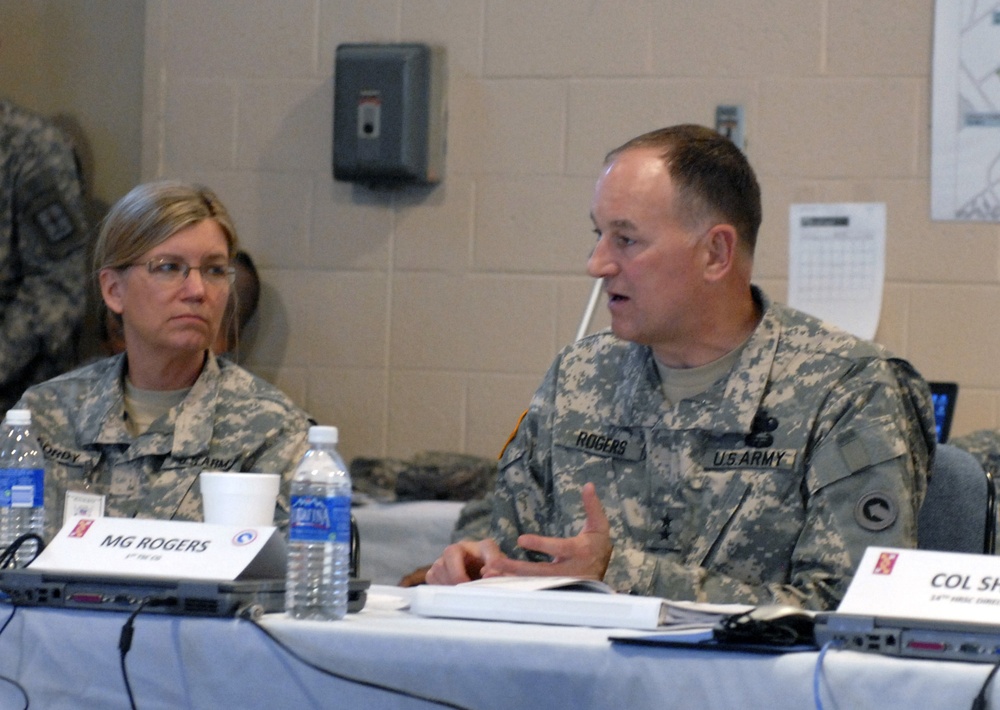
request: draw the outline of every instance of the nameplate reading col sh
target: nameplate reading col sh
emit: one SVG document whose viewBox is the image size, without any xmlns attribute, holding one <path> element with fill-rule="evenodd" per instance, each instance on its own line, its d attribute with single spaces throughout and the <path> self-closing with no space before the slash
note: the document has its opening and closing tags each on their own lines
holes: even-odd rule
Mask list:
<svg viewBox="0 0 1000 710">
<path fill-rule="evenodd" d="M 286 566 L 286 549 L 283 537 L 273 526 L 247 527 L 178 521 L 101 517 L 75 517 L 68 520 L 40 555 L 29 565 L 31 569 L 58 572 L 104 573 L 149 578 L 231 580 L 284 578 Z"/>
<path fill-rule="evenodd" d="M 890 617 L 1000 624 L 1000 556 L 878 547 L 868 547 L 837 612 Z"/>
</svg>

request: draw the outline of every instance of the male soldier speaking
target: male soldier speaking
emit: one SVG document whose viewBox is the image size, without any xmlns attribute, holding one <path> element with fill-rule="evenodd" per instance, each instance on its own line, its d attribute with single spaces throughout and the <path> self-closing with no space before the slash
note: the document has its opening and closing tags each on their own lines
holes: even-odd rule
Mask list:
<svg viewBox="0 0 1000 710">
<path fill-rule="evenodd" d="M 87 231 L 84 221 L 78 166 L 70 142 L 57 127 L 6 100 L 0 99 L 0 417 L 20 396 L 25 388 L 68 370 L 75 364 L 76 344 L 85 306 Z"/>
<path fill-rule="evenodd" d="M 713 602 L 786 603 L 816 609 L 836 608 L 867 545 L 915 547 L 917 516 L 934 447 L 934 427 L 928 386 L 907 362 L 892 357 L 881 348 L 772 301 L 751 284 L 753 253 L 761 216 L 759 187 L 750 165 L 733 143 L 708 129 L 686 124 L 643 134 L 610 153 L 595 189 L 591 214 L 598 240 L 588 261 L 589 275 L 603 279 L 613 330 L 587 337 L 565 348 L 552 365 L 500 460 L 490 539 L 449 545 L 427 574 L 430 583 L 455 583 L 495 575 L 568 575 L 602 579 L 620 592 Z"/>
</svg>

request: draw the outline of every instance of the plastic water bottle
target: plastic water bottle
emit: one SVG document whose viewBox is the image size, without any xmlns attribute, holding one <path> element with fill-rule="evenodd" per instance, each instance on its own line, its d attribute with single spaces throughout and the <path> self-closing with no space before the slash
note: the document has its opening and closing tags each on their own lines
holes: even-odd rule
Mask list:
<svg viewBox="0 0 1000 710">
<path fill-rule="evenodd" d="M 0 435 L 0 551 L 5 550 L 20 535 L 31 532 L 43 536 L 45 529 L 44 488 L 45 464 L 37 440 L 31 432 L 31 412 L 25 409 L 12 409 L 7 412 Z M 34 558 L 37 548 L 36 541 L 27 541 L 21 545 L 15 558 L 18 566 L 22 567 Z"/>
<path fill-rule="evenodd" d="M 330 426 L 311 426 L 308 436 L 310 447 L 297 467 L 291 486 L 291 501 L 286 588 L 286 612 L 294 618 L 330 620 L 343 618 L 347 612 L 350 570 L 350 525 L 351 481 L 349 472 L 336 449 L 338 429 Z"/>
</svg>

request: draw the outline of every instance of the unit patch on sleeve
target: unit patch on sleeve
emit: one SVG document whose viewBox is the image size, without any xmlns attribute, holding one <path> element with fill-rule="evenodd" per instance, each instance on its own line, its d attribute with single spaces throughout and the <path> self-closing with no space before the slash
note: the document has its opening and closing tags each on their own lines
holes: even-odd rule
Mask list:
<svg viewBox="0 0 1000 710">
<path fill-rule="evenodd" d="M 873 532 L 881 531 L 890 527 L 895 521 L 897 517 L 897 507 L 895 501 L 889 494 L 881 491 L 872 491 L 861 497 L 855 507 L 854 514 L 856 522 L 864 529 Z"/>
</svg>

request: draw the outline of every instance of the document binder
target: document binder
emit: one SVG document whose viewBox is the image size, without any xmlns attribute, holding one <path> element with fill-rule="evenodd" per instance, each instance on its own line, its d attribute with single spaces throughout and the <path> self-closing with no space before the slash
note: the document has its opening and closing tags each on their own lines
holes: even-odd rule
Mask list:
<svg viewBox="0 0 1000 710">
<path fill-rule="evenodd" d="M 668 601 L 662 598 L 615 593 L 605 583 L 568 577 L 499 577 L 453 586 L 423 585 L 415 589 L 410 606 L 410 612 L 423 616 L 498 621 L 648 630 L 669 626 L 713 624 L 724 615 L 745 610 L 750 607 L 735 605 L 711 605 Z"/>
</svg>

